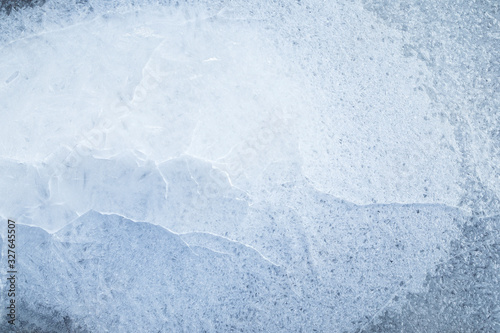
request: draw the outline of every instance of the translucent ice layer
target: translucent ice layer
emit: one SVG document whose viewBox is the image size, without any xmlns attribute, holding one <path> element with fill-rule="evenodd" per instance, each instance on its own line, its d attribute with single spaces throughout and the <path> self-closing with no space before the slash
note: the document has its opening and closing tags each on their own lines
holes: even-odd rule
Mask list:
<svg viewBox="0 0 500 333">
<path fill-rule="evenodd" d="M 48 1 L 22 9 L 0 6 L 0 191 L 0 217 L 18 222 L 19 244 L 19 325 L 26 331 L 150 332 L 255 331 L 278 332 L 385 332 L 500 331 L 498 315 L 499 280 L 498 227 L 500 213 L 499 8 L 497 2 L 429 1 L 233 1 Z M 3 263 L 6 255 L 6 229 L 0 228 Z"/>
<path fill-rule="evenodd" d="M 467 98 L 458 91 L 449 91 L 450 78 L 445 85 L 435 79 L 437 75 L 459 76 L 462 72 L 451 63 L 455 53 L 468 46 L 456 42 L 452 48 L 431 47 L 438 42 L 430 38 L 427 45 L 411 45 L 412 34 L 387 24 L 356 3 L 307 4 L 296 3 L 279 6 L 265 3 L 243 4 L 141 5 L 119 5 L 115 8 L 79 5 L 62 14 L 56 3 L 48 1 L 44 6 L 12 14 L 3 23 L 5 42 L 0 52 L 1 98 L 3 144 L 0 148 L 3 156 L 21 162 L 41 162 L 63 145 L 81 155 L 91 152 L 106 157 L 136 149 L 157 163 L 187 153 L 214 163 L 229 174 L 234 184 L 248 191 L 258 191 L 261 183 L 254 180 L 272 162 L 285 159 L 300 162 L 303 174 L 320 190 L 356 203 L 441 203 L 469 208 L 467 180 L 479 181 L 491 191 L 498 193 L 496 163 L 490 163 L 498 154 L 498 141 L 494 134 L 497 114 L 481 112 L 480 120 L 465 106 L 450 108 L 447 101 Z M 471 126 L 465 131 L 459 119 L 468 119 Z M 462 84 L 478 84 L 472 76 Z M 491 108 L 498 101 L 490 100 Z M 431 56 L 430 51 L 442 52 Z"/>
</svg>

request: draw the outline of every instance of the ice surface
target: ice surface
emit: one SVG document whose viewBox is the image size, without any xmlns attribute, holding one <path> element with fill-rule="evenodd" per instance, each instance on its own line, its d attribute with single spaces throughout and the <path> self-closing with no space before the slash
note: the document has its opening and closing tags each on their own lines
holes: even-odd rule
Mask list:
<svg viewBox="0 0 500 333">
<path fill-rule="evenodd" d="M 300 314 L 297 298 L 290 290 L 283 270 L 264 260 L 256 251 L 244 251 L 243 245 L 233 244 L 229 246 L 228 253 L 216 252 L 197 246 L 191 247 L 178 236 L 159 227 L 143 223 L 137 223 L 112 215 L 106 215 L 90 212 L 52 236 L 41 229 L 30 227 L 18 228 L 25 238 L 19 243 L 25 263 L 18 266 L 26 277 L 25 284 L 31 287 L 21 293 L 22 309 L 26 313 L 34 313 L 56 323 L 60 319 L 52 315 L 54 311 L 68 315 L 76 323 L 88 332 L 115 331 L 125 332 L 144 331 L 222 331 L 247 329 L 252 327 L 259 330 L 266 328 L 276 331 L 283 327 L 307 327 L 306 309 Z M 25 315 L 23 325 L 29 329 L 44 328 L 35 320 Z M 280 311 L 266 311 L 274 308 Z M 71 332 L 76 327 L 68 327 Z"/>
<path fill-rule="evenodd" d="M 247 1 L 50 1 L 27 8 L 0 13 L 0 191 L 0 217 L 18 222 L 19 324 L 26 331 L 69 332 L 235 332 L 386 332 L 499 331 L 498 226 L 500 213 L 499 10 L 497 2 L 429 1 Z M 1 227 L 2 263 L 6 261 L 5 228 Z"/>
<path fill-rule="evenodd" d="M 67 316 L 77 325 L 90 332 L 110 330 L 131 332 L 138 331 L 227 331 L 231 329 L 249 331 L 325 330 L 331 327 L 348 327 L 349 322 L 367 310 L 375 310 L 389 300 L 389 295 L 411 286 L 413 273 L 416 280 L 421 280 L 422 268 L 420 262 L 436 261 L 441 251 L 435 248 L 443 236 L 434 231 L 435 239 L 423 244 L 401 241 L 391 237 L 385 237 L 380 230 L 359 232 L 362 236 L 344 240 L 342 244 L 321 244 L 316 233 L 308 245 L 293 239 L 301 236 L 304 241 L 308 233 L 280 235 L 283 231 L 267 222 L 267 227 L 274 234 L 267 237 L 270 246 L 275 250 L 286 251 L 288 255 L 270 259 L 248 245 L 206 233 L 190 233 L 178 235 L 158 226 L 131 221 L 116 215 L 105 215 L 91 211 L 52 235 L 39 228 L 20 225 L 17 231 L 22 237 L 18 244 L 18 255 L 23 259 L 18 266 L 23 275 L 23 288 L 20 292 L 21 312 L 27 314 L 36 313 L 36 317 L 22 316 L 22 325 L 28 329 L 43 329 L 39 316 L 54 330 L 60 316 Z M 363 256 L 350 256 L 362 249 Z M 428 214 L 427 208 L 422 207 L 422 216 Z M 333 239 L 328 233 L 321 236 Z M 69 326 L 70 332 L 77 327 Z"/>
</svg>

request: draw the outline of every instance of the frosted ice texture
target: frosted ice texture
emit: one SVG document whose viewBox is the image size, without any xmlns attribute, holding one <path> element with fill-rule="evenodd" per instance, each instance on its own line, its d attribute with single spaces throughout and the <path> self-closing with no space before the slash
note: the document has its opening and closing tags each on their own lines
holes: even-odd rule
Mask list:
<svg viewBox="0 0 500 333">
<path fill-rule="evenodd" d="M 499 49 L 498 4 L 491 2 L 469 4 L 456 1 L 386 2 L 362 1 L 232 2 L 47 2 L 41 6 L 0 15 L 0 129 L 2 133 L 0 171 L 0 216 L 19 222 L 20 323 L 25 331 L 62 332 L 183 332 L 263 331 L 268 332 L 388 332 L 499 331 L 499 169 L 500 146 L 498 100 Z"/>
</svg>

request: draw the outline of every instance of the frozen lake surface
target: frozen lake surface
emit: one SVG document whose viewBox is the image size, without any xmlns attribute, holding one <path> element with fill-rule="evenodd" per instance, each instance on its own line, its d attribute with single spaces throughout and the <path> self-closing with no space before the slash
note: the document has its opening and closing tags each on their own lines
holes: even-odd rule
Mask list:
<svg viewBox="0 0 500 333">
<path fill-rule="evenodd" d="M 76 1 L 48 0 L 24 8 L 2 1 L 0 17 L 0 217 L 17 221 L 18 286 L 16 330 L 4 320 L 0 324 L 1 331 L 59 332 L 500 332 L 500 5 L 495 1 L 316 1 Z M 7 306 L 7 264 L 2 267 L 2 307 Z M 7 263 L 7 227 L 1 227 L 2 263 Z"/>
</svg>

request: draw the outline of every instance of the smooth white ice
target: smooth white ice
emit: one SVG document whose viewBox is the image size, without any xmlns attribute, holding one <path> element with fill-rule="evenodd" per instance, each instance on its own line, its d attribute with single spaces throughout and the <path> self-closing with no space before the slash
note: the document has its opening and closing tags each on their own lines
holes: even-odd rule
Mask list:
<svg viewBox="0 0 500 333">
<path fill-rule="evenodd" d="M 0 101 L 3 118 L 1 156 L 22 162 L 40 163 L 63 146 L 73 149 L 79 148 L 106 157 L 136 149 L 145 154 L 146 159 L 159 163 L 185 153 L 210 161 L 228 173 L 234 184 L 248 191 L 259 191 L 260 181 L 255 180 L 271 162 L 286 159 L 300 162 L 303 173 L 320 190 L 356 203 L 442 203 L 457 207 L 463 191 L 458 185 L 460 162 L 452 127 L 436 110 L 429 95 L 432 77 L 424 62 L 415 57 L 405 57 L 401 52 L 405 42 L 404 34 L 386 26 L 371 14 L 355 6 L 344 4 L 345 8 L 327 8 L 324 13 L 301 17 L 301 22 L 270 22 L 234 17 L 222 11 L 212 16 L 199 14 L 186 17 L 167 7 L 109 14 L 61 29 L 48 29 L 34 36 L 12 41 L 0 50 L 0 71 L 3 82 Z M 328 19 L 331 28 L 323 29 L 319 24 L 306 29 L 307 21 Z M 304 34 L 318 34 L 309 42 L 292 35 L 298 29 L 305 30 Z M 290 5 L 297 17 L 302 13 L 303 7 Z M 272 23 L 282 30 L 275 31 L 267 25 Z M 91 143 L 93 135 L 105 136 Z M 8 79 L 17 72 L 16 79 Z"/>
</svg>

